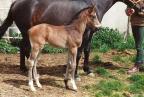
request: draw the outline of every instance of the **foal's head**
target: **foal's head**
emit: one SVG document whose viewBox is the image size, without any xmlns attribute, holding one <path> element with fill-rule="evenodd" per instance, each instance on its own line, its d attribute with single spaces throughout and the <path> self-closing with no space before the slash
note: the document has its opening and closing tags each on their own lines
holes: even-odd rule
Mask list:
<svg viewBox="0 0 144 97">
<path fill-rule="evenodd" d="M 87 26 L 88 26 L 95 29 L 96 28 L 100 28 L 101 27 L 101 23 L 99 21 L 97 17 L 96 10 L 95 6 L 90 7 L 86 8 L 80 12 L 79 18 L 84 19 L 88 20 L 87 21 Z"/>
</svg>

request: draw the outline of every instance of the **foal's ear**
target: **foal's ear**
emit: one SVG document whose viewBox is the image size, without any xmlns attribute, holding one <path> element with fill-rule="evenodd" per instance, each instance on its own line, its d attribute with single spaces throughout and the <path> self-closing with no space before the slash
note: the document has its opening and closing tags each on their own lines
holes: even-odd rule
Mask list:
<svg viewBox="0 0 144 97">
<path fill-rule="evenodd" d="M 89 6 L 88 12 L 91 13 L 94 11 L 96 11 L 96 7 L 95 6 L 91 6 L 90 8 Z"/>
</svg>

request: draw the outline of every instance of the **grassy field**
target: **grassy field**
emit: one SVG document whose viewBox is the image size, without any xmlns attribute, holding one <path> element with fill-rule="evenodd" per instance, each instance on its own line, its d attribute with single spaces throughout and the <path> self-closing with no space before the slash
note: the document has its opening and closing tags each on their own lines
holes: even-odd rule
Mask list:
<svg viewBox="0 0 144 97">
<path fill-rule="evenodd" d="M 89 92 L 92 97 L 144 97 L 144 73 L 142 72 L 136 73 L 138 74 L 128 75 L 127 72 L 128 68 L 132 66 L 134 64 L 135 56 L 135 51 L 133 50 L 127 50 L 119 52 L 120 51 L 113 50 L 109 50 L 109 51 L 105 53 L 99 52 L 94 51 L 92 54 L 92 58 L 91 63 L 94 65 L 92 65 L 95 69 L 94 68 L 94 72 L 96 75 L 96 82 L 90 85 L 87 85 L 83 87 L 84 89 L 85 90 Z"/>
</svg>

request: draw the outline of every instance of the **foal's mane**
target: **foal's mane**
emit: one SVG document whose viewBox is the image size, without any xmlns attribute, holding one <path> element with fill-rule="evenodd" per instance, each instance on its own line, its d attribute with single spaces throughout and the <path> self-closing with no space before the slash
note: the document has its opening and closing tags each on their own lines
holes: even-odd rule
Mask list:
<svg viewBox="0 0 144 97">
<path fill-rule="evenodd" d="M 84 11 L 93 7 L 87 7 L 81 10 L 77 13 L 76 13 L 68 24 L 68 25 L 72 23 L 75 19 L 78 19 L 80 14 Z"/>
</svg>

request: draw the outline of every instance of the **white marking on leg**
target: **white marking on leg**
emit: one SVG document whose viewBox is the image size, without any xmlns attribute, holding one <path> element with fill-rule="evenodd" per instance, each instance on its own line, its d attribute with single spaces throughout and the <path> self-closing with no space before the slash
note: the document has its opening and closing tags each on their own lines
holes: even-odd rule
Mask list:
<svg viewBox="0 0 144 97">
<path fill-rule="evenodd" d="M 28 77 L 29 79 L 28 85 L 29 85 L 31 90 L 34 91 L 36 91 L 35 86 L 34 88 L 33 81 L 32 70 L 34 62 L 33 60 L 28 59 L 27 63 L 29 67 Z"/>
<path fill-rule="evenodd" d="M 71 80 L 72 86 L 74 90 L 77 90 L 77 87 L 74 79 L 72 77 Z"/>
<path fill-rule="evenodd" d="M 38 51 L 36 55 L 37 55 L 36 60 L 35 58 L 34 64 L 33 73 L 36 84 L 39 88 L 42 88 L 42 86 L 39 81 L 39 74 L 37 72 L 37 67 L 36 69 L 38 59 L 40 54 L 40 51 Z"/>
<path fill-rule="evenodd" d="M 35 79 L 36 83 L 39 88 L 42 88 L 42 86 L 39 81 L 39 75 L 37 73 L 37 78 Z"/>
<path fill-rule="evenodd" d="M 71 51 L 71 57 L 72 55 L 71 60 L 72 64 L 70 65 L 71 67 L 72 72 L 71 73 L 71 80 L 72 86 L 74 90 L 77 90 L 77 87 L 75 81 L 75 76 L 76 62 L 76 58 L 77 52 L 77 48 L 72 48 Z"/>
<path fill-rule="evenodd" d="M 32 91 L 36 91 L 36 90 L 33 84 L 33 80 L 29 80 L 29 83 L 28 83 L 30 87 L 30 88 Z"/>
</svg>

